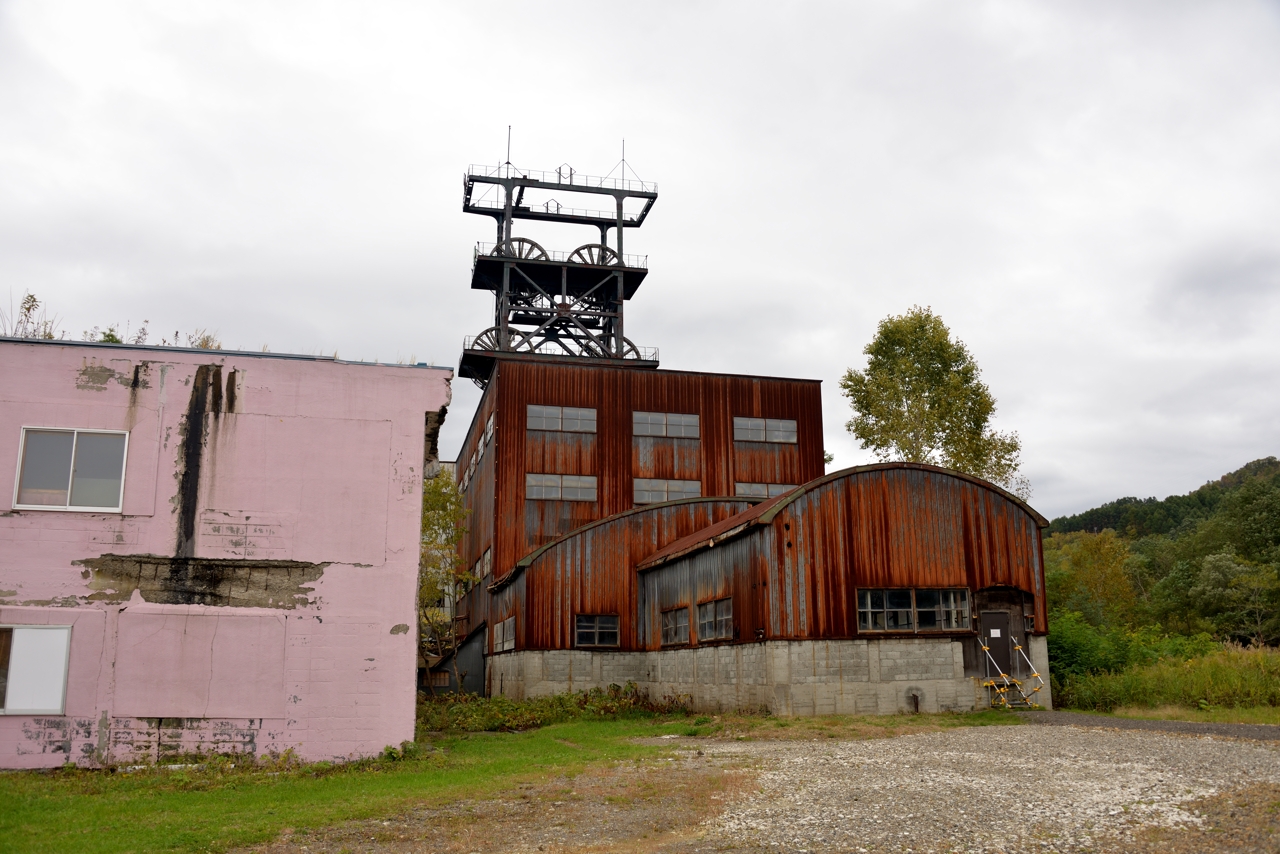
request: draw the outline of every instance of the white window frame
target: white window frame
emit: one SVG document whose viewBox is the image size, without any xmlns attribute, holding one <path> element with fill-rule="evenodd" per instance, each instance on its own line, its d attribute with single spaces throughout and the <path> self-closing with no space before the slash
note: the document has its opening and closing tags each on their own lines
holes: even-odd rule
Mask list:
<svg viewBox="0 0 1280 854">
<path fill-rule="evenodd" d="M 702 497 L 702 484 L 700 480 L 655 479 L 648 478 L 633 478 L 633 505 L 647 505 L 661 503 L 668 501 Z M 679 498 L 669 498 L 673 483 L 685 487 L 692 484 L 697 486 L 697 494 L 687 496 L 681 488 Z M 640 500 L 638 496 L 640 492 L 653 493 L 661 491 L 663 497 L 657 500 L 648 499 Z"/>
<path fill-rule="evenodd" d="M 633 411 L 633 437 L 656 437 L 700 439 L 700 415 L 693 413 L 671 413 L 640 411 Z M 673 433 L 672 418 L 680 420 L 676 428 L 679 432 Z M 690 434 L 683 432 L 691 426 L 694 432 Z M 642 425 L 636 416 L 644 416 L 644 421 Z M 662 432 L 653 432 L 654 427 L 660 427 Z M 688 419 L 692 419 L 692 423 L 686 423 Z"/>
<path fill-rule="evenodd" d="M 598 502 L 598 476 L 586 475 L 569 475 L 527 472 L 525 478 L 525 500 L 532 500 Z M 554 487 L 557 493 L 553 496 L 541 495 L 530 495 L 531 488 L 546 489 Z M 565 497 L 566 490 L 584 491 L 589 490 L 593 493 L 591 497 Z M 531 479 L 541 479 L 540 483 L 531 482 Z"/>
<path fill-rule="evenodd" d="M 798 484 L 751 483 L 741 482 L 735 482 L 735 497 L 773 498 L 787 493 L 797 488 Z"/>
<path fill-rule="evenodd" d="M 756 442 L 786 444 L 796 444 L 798 440 L 798 421 L 794 419 L 781 419 L 735 416 L 733 420 L 734 442 Z M 750 438 L 740 435 L 746 431 L 759 432 L 762 438 Z"/>
<path fill-rule="evenodd" d="M 5 707 L 0 707 L 0 716 L 9 715 L 65 715 L 65 709 L 73 625 L 41 625 L 0 623 L 0 629 L 10 629 L 16 632 L 31 630 L 43 631 L 54 630 L 66 632 L 65 655 L 62 666 L 61 692 L 59 704 L 56 708 L 18 709 L 8 708 L 9 699 L 8 695 L 10 688 L 6 687 Z M 7 665 L 6 681 L 10 683 L 13 670 L 13 644 L 11 644 L 9 661 Z"/>
<path fill-rule="evenodd" d="M 598 430 L 598 410 L 590 407 L 576 407 L 527 404 L 526 409 L 526 429 L 547 432 L 561 432 L 591 434 L 596 434 Z M 556 410 L 557 427 L 533 427 L 529 425 L 534 409 L 540 410 L 537 417 L 542 418 L 547 418 L 552 410 Z M 572 429 L 565 427 L 566 422 L 571 420 L 578 423 L 579 427 Z M 584 429 L 582 425 L 589 420 L 591 429 Z M 589 418 L 584 414 L 590 413 Z"/>
<path fill-rule="evenodd" d="M 698 643 L 733 639 L 734 622 L 733 603 L 732 597 L 722 597 L 697 604 L 696 610 L 698 634 L 697 639 Z M 710 626 L 708 633 L 704 636 L 703 631 L 704 626 Z"/>
<path fill-rule="evenodd" d="M 52 427 L 30 425 L 22 427 L 11 506 L 17 510 L 34 510 L 56 512 L 102 513 L 122 513 L 126 483 L 129 439 L 129 431 L 103 429 Z M 120 499 L 116 507 L 63 506 L 51 505 L 26 505 L 17 503 L 23 466 L 25 459 L 25 445 L 28 431 L 73 433 L 71 474 L 68 481 L 66 501 L 70 501 L 72 484 L 74 483 L 74 463 L 79 433 L 123 435 L 125 439 L 121 472 Z"/>
</svg>

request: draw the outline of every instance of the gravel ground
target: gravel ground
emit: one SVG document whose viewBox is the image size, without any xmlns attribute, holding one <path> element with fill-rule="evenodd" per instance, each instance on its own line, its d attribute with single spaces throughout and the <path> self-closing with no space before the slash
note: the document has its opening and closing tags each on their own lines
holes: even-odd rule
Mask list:
<svg viewBox="0 0 1280 854">
<path fill-rule="evenodd" d="M 817 741 L 721 746 L 708 752 L 746 754 L 759 764 L 758 793 L 734 803 L 707 825 L 705 839 L 769 850 L 875 852 L 1075 852 L 1127 850 L 1145 841 L 1152 829 L 1182 829 L 1203 824 L 1204 818 L 1185 808 L 1192 801 L 1211 798 L 1248 784 L 1280 784 L 1280 754 L 1273 744 L 1152 733 L 1053 726 L 968 728 L 876 741 L 831 743 Z"/>
<path fill-rule="evenodd" d="M 862 740 L 808 739 L 742 741 L 678 738 L 660 740 L 676 750 L 673 758 L 592 769 L 574 778 L 553 779 L 489 800 L 417 808 L 398 815 L 285 836 L 253 851 L 274 854 L 337 852 L 456 852 L 460 854 L 607 852 L 777 854 L 781 852 L 931 852 L 1025 854 L 1052 852 L 1142 852 L 1146 854 L 1234 854 L 1280 851 L 1280 743 L 1147 731 L 1064 726 L 992 726 Z"/>
</svg>

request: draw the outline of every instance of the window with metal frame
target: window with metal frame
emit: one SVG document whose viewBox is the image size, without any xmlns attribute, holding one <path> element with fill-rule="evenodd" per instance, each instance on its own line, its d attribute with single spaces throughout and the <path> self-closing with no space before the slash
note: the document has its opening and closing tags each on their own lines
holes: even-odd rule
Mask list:
<svg viewBox="0 0 1280 854">
<path fill-rule="evenodd" d="M 638 505 L 671 501 L 687 498 L 701 497 L 701 482 L 692 480 L 670 480 L 635 478 L 633 482 L 633 502 Z"/>
<path fill-rule="evenodd" d="M 529 404 L 527 408 L 527 429 L 532 430 L 590 433 L 597 433 L 597 410 L 593 408 L 546 406 Z"/>
<path fill-rule="evenodd" d="M 699 416 L 695 414 L 663 413 L 633 411 L 633 436 L 700 438 Z"/>
<path fill-rule="evenodd" d="M 735 495 L 741 497 L 755 497 L 770 498 L 787 493 L 796 488 L 796 484 L 782 484 L 748 483 L 736 482 L 735 487 Z"/>
<path fill-rule="evenodd" d="M 493 639 L 491 652 L 495 653 L 513 650 L 515 646 L 515 617 L 512 616 L 495 624 L 493 630 Z"/>
<path fill-rule="evenodd" d="M 731 598 L 724 598 L 697 605 L 698 633 L 698 642 L 722 639 L 731 639 L 733 635 L 733 614 Z"/>
<path fill-rule="evenodd" d="M 745 441 L 795 444 L 797 440 L 797 424 L 796 420 L 741 417 L 734 417 L 734 441 Z"/>
<path fill-rule="evenodd" d="M 121 512 L 128 439 L 128 432 L 45 428 L 23 428 L 13 504 L 17 509 L 63 510 L 87 512 Z"/>
<path fill-rule="evenodd" d="M 575 647 L 619 647 L 619 617 L 615 615 L 594 615 L 578 614 L 575 621 Z"/>
<path fill-rule="evenodd" d="M 686 606 L 661 612 L 661 644 L 668 645 L 688 644 L 690 639 L 689 626 L 689 610 Z"/>
<path fill-rule="evenodd" d="M 71 630 L 71 626 L 0 625 L 0 714 L 64 714 L 67 668 Z"/>
<path fill-rule="evenodd" d="M 598 496 L 598 484 L 596 476 L 545 474 L 526 473 L 526 498 L 541 500 L 597 501 Z"/>
<path fill-rule="evenodd" d="M 970 626 L 969 593 L 967 589 L 866 589 L 858 591 L 859 631 L 934 631 L 967 630 Z"/>
</svg>

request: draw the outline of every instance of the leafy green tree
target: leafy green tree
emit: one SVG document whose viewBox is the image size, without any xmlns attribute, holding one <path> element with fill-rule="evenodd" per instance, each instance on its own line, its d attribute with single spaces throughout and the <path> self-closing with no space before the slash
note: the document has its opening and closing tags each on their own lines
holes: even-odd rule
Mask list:
<svg viewBox="0 0 1280 854">
<path fill-rule="evenodd" d="M 1105 530 L 1097 534 L 1079 532 L 1051 535 L 1043 543 L 1049 610 L 1053 612 L 1077 612 L 1095 626 L 1135 625 L 1138 621 L 1138 591 L 1134 582 L 1132 566 L 1134 562 L 1127 543 L 1113 531 Z"/>
<path fill-rule="evenodd" d="M 468 513 L 452 473 L 442 467 L 433 477 L 424 477 L 418 600 L 419 628 L 419 648 L 425 659 L 439 658 L 457 651 L 457 638 L 454 629 L 454 605 L 477 580 L 459 560 L 458 547 L 467 530 L 465 526 Z M 456 684 L 461 685 L 463 674 L 457 671 L 457 654 L 453 656 Z"/>
<path fill-rule="evenodd" d="M 869 360 L 865 371 L 848 370 L 839 383 L 855 414 L 846 428 L 882 461 L 896 460 L 941 465 L 998 483 L 1024 499 L 1030 496 L 1030 484 L 1020 472 L 1020 441 L 1016 432 L 1000 433 L 989 427 L 996 403 L 968 349 L 929 308 L 914 307 L 902 316 L 891 316 L 881 321 L 875 338 L 863 349 Z"/>
</svg>

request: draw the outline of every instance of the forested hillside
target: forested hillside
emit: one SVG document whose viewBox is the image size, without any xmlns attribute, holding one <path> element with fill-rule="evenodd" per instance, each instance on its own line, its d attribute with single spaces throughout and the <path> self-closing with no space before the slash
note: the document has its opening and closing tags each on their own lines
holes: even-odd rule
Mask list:
<svg viewBox="0 0 1280 854">
<path fill-rule="evenodd" d="M 1050 646 L 1056 675 L 1119 670 L 1166 656 L 1207 651 L 1223 641 L 1273 644 L 1280 639 L 1280 460 L 1268 456 L 1186 494 L 1157 499 L 1124 498 L 1079 514 L 1054 520 L 1044 543 L 1050 614 Z"/>
</svg>

